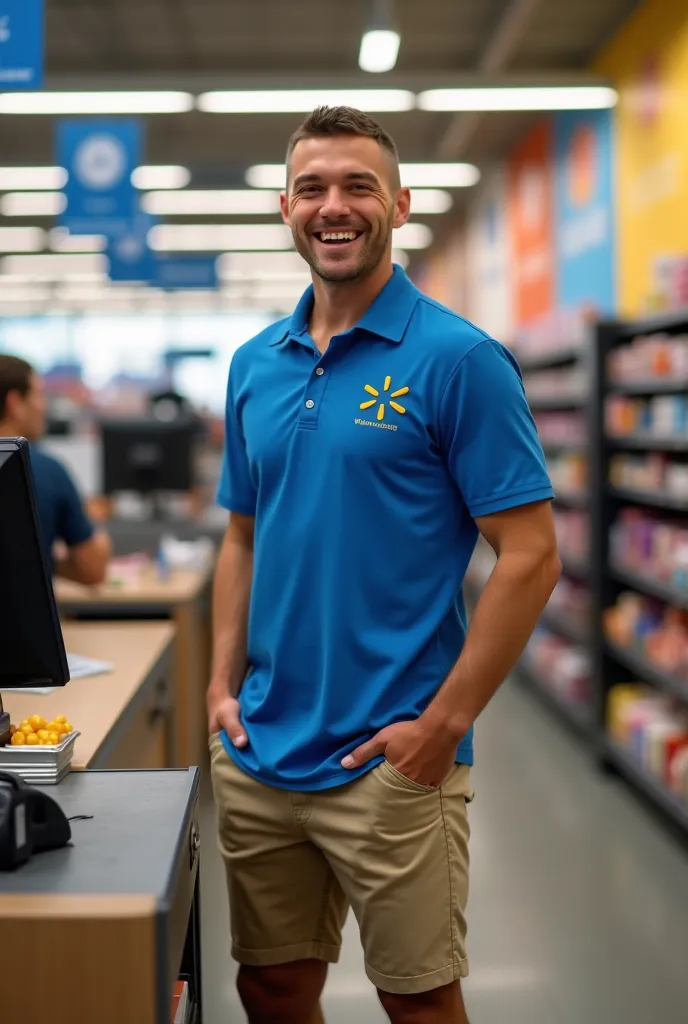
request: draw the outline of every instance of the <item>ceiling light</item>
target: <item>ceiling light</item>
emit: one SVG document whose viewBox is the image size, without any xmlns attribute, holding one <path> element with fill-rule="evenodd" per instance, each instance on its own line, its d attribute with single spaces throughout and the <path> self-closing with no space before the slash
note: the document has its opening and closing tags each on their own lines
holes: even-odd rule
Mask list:
<svg viewBox="0 0 688 1024">
<path fill-rule="evenodd" d="M 45 271 L 41 272 L 21 273 L 0 273 L 0 287 L 14 287 L 18 285 L 24 285 L 58 280 L 83 284 L 101 282 L 107 280 L 107 274 L 103 273 L 65 273 L 58 276 L 54 271 Z M 5 264 L 14 257 L 7 257 L 1 263 Z"/>
<path fill-rule="evenodd" d="M 42 254 L 38 255 L 14 255 L 6 257 L 1 261 L 2 274 L 17 275 L 24 277 L 35 277 L 40 276 L 46 280 L 57 280 L 68 276 L 89 274 L 105 274 L 107 270 L 107 261 L 105 256 L 101 254 Z"/>
<path fill-rule="evenodd" d="M 462 88 L 436 89 L 423 92 L 418 96 L 418 108 L 428 111 L 530 111 L 604 109 L 616 106 L 618 93 L 610 87 L 597 85 L 589 86 L 548 86 L 528 87 Z"/>
<path fill-rule="evenodd" d="M 19 216 L 46 216 L 53 217 L 62 213 L 66 207 L 66 196 L 61 192 L 42 191 L 44 192 L 12 192 L 4 195 L 0 201 L 0 213 L 4 216 L 10 217 Z"/>
<path fill-rule="evenodd" d="M 279 214 L 279 193 L 275 191 L 259 191 L 249 190 L 188 190 L 172 192 L 152 192 L 142 198 L 141 206 L 149 214 L 165 216 L 190 215 L 202 216 Z"/>
<path fill-rule="evenodd" d="M 480 172 L 474 165 L 466 163 L 404 163 L 399 166 L 403 186 L 414 188 L 446 188 L 469 187 L 477 183 L 480 178 Z M 284 189 L 286 173 L 284 164 L 263 164 L 249 167 L 245 176 L 247 184 L 256 189 Z"/>
<path fill-rule="evenodd" d="M 131 177 L 132 183 L 137 189 L 144 190 L 173 189 L 183 189 L 191 179 L 191 173 L 186 167 L 174 165 L 163 165 L 153 166 L 140 166 L 133 171 Z"/>
<path fill-rule="evenodd" d="M 102 235 L 77 235 L 71 234 L 64 228 L 58 227 L 51 230 L 49 234 L 49 245 L 54 252 L 65 253 L 94 253 L 103 252 L 107 245 L 107 238 Z"/>
<path fill-rule="evenodd" d="M 413 214 L 441 214 L 446 212 L 453 206 L 453 198 L 450 193 L 442 190 L 429 188 L 427 189 L 413 189 L 411 196 L 411 210 Z"/>
<path fill-rule="evenodd" d="M 417 223 L 408 223 L 393 232 L 393 238 L 395 247 L 402 249 L 425 249 L 431 245 L 433 238 L 433 232 L 425 225 Z"/>
<path fill-rule="evenodd" d="M 0 191 L 26 190 L 30 191 L 37 190 L 58 190 L 64 187 L 68 176 L 66 170 L 60 167 L 43 166 L 41 167 L 0 167 Z"/>
<path fill-rule="evenodd" d="M 287 250 L 292 248 L 293 242 L 290 229 L 283 225 L 260 224 L 256 225 L 190 224 L 182 225 L 162 224 L 154 226 L 149 233 L 149 243 L 152 249 L 160 251 L 200 251 L 215 252 L 237 250 Z"/>
<path fill-rule="evenodd" d="M 41 252 L 45 247 L 46 235 L 43 229 L 36 227 L 0 227 L 0 251 L 12 253 L 16 252 L 29 253 Z"/>
<path fill-rule="evenodd" d="M 169 91 L 66 92 L 13 92 L 0 94 L 0 114 L 32 115 L 145 114 L 167 114 L 188 112 L 193 109 L 193 96 L 187 92 Z"/>
<path fill-rule="evenodd" d="M 276 276 L 309 273 L 308 266 L 299 254 L 293 251 L 253 252 L 232 252 L 220 255 L 217 264 L 218 276 L 223 279 L 230 279 L 235 274 L 253 277 L 259 277 L 264 274 Z"/>
<path fill-rule="evenodd" d="M 415 95 L 408 90 L 388 89 L 349 90 L 345 89 L 311 89 L 307 90 L 243 91 L 217 91 L 204 93 L 197 98 L 198 109 L 209 113 L 307 113 L 319 106 L 349 106 L 375 113 L 413 110 L 415 106 Z"/>
<path fill-rule="evenodd" d="M 50 289 L 34 285 L 28 288 L 16 289 L 6 292 L 0 289 L 0 303 L 7 303 L 11 304 L 28 302 L 35 303 L 46 301 L 50 299 Z"/>
<path fill-rule="evenodd" d="M 366 32 L 362 37 L 359 55 L 359 66 L 363 71 L 371 73 L 383 73 L 392 70 L 396 64 L 400 43 L 400 36 L 395 31 L 378 29 Z"/>
</svg>

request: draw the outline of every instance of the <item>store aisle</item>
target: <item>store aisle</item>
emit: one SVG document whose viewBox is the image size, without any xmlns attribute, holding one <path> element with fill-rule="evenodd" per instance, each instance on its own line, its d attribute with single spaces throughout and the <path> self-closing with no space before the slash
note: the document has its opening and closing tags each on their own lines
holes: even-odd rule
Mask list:
<svg viewBox="0 0 688 1024">
<path fill-rule="evenodd" d="M 471 976 L 465 987 L 473 1024 L 684 1024 L 688 1016 L 688 984 L 684 955 L 688 944 L 688 855 L 617 780 L 601 778 L 565 731 L 518 684 L 508 684 L 481 721 L 477 738 L 476 799 L 471 809 L 473 874 L 470 920 Z M 207 799 L 204 808 L 204 959 L 207 1024 L 245 1024 L 233 989 L 234 967 L 228 960 L 224 881 L 212 834 L 211 810 Z M 328 1024 L 373 1024 L 384 1021 L 364 974 L 354 926 L 350 921 L 341 965 L 331 971 L 325 1000 Z"/>
</svg>

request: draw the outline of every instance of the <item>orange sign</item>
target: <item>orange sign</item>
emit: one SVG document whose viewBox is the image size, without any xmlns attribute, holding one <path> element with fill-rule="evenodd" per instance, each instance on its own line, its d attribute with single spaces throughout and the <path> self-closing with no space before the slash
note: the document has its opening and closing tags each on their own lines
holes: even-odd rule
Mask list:
<svg viewBox="0 0 688 1024">
<path fill-rule="evenodd" d="M 514 310 L 517 323 L 521 325 L 533 322 L 550 313 L 554 307 L 555 287 L 554 227 L 553 128 L 551 118 L 540 120 L 511 154 L 508 167 L 508 201 L 514 284 Z"/>
</svg>

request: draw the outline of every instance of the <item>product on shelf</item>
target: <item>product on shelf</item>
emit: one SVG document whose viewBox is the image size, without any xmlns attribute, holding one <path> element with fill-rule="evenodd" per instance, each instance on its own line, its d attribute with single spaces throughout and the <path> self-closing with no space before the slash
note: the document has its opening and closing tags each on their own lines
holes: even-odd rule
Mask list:
<svg viewBox="0 0 688 1024">
<path fill-rule="evenodd" d="M 613 563 L 644 574 L 660 582 L 688 591 L 688 523 L 668 520 L 634 508 L 625 508 L 618 515 L 610 530 L 610 556 Z"/>
<path fill-rule="evenodd" d="M 547 605 L 547 609 L 557 615 L 564 617 L 567 622 L 583 631 L 588 628 L 590 609 L 590 592 L 588 587 L 565 576 L 562 576 L 556 586 Z"/>
<path fill-rule="evenodd" d="M 688 379 L 688 335 L 670 335 L 662 333 L 638 336 L 629 344 L 620 346 L 612 350 L 608 357 L 608 376 L 611 381 L 624 382 L 654 380 L 668 380 L 673 378 Z"/>
<path fill-rule="evenodd" d="M 603 617 L 604 630 L 608 639 L 619 646 L 638 651 L 660 670 L 688 681 L 688 613 L 652 598 L 629 591 L 624 591 L 613 606 L 605 610 Z"/>
<path fill-rule="evenodd" d="M 529 641 L 524 654 L 525 666 L 536 675 L 541 685 L 551 690 L 567 701 L 580 704 L 587 704 L 591 696 L 591 660 L 587 651 L 552 633 L 542 625 L 538 625 Z"/>
<path fill-rule="evenodd" d="M 572 369 L 568 368 L 540 371 L 534 371 L 524 376 L 524 384 L 528 398 L 544 398 L 569 396 L 576 400 L 585 398 L 588 390 L 588 375 L 586 371 L 577 367 Z"/>
<path fill-rule="evenodd" d="M 688 439 L 688 395 L 657 395 L 650 398 L 633 398 L 621 395 L 609 395 L 605 403 L 605 420 L 607 433 L 614 437 L 623 437 L 629 435 L 645 436 L 649 439 L 684 438 Z"/>
<path fill-rule="evenodd" d="M 614 743 L 629 753 L 647 773 L 655 777 L 675 795 L 688 802 L 688 716 L 684 709 L 676 707 L 674 702 L 643 684 L 626 683 L 613 686 L 608 694 L 607 711 L 608 732 Z"/>
<path fill-rule="evenodd" d="M 586 491 L 588 480 L 588 460 L 584 455 L 576 453 L 562 453 L 548 459 L 548 470 L 552 484 L 555 490 L 560 489 L 565 492 L 581 493 Z"/>
<path fill-rule="evenodd" d="M 549 412 L 538 412 L 534 414 L 535 421 L 540 439 L 543 444 L 570 446 L 585 444 L 587 436 L 587 422 L 581 411 Z"/>
<path fill-rule="evenodd" d="M 562 558 L 584 563 L 589 559 L 590 547 L 590 516 L 586 511 L 574 509 L 566 509 L 554 508 L 553 515 L 558 547 Z"/>
<path fill-rule="evenodd" d="M 524 360 L 555 355 L 560 351 L 585 353 L 590 344 L 590 325 L 594 318 L 584 307 L 575 309 L 558 309 L 525 328 L 520 329 L 514 341 L 513 347 L 518 359 Z"/>
<path fill-rule="evenodd" d="M 682 463 L 656 451 L 645 454 L 618 453 L 611 458 L 609 464 L 610 481 L 613 486 L 653 492 L 659 491 L 678 498 L 688 498 L 688 463 Z"/>
</svg>

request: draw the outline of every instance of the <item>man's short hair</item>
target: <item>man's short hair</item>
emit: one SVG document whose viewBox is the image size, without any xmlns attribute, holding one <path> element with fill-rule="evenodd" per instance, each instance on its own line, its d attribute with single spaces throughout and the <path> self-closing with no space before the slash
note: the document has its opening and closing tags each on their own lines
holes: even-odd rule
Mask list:
<svg viewBox="0 0 688 1024">
<path fill-rule="evenodd" d="M 373 138 L 388 156 L 393 169 L 392 187 L 398 188 L 400 183 L 398 150 L 393 138 L 371 117 L 358 109 L 346 106 L 319 106 L 312 112 L 292 135 L 288 143 L 286 159 L 287 169 L 287 183 L 290 175 L 291 158 L 295 147 L 301 140 L 316 137 L 347 135 Z"/>
<path fill-rule="evenodd" d="M 31 387 L 31 382 L 34 371 L 32 366 L 23 359 L 15 356 L 0 354 L 0 420 L 5 416 L 6 408 L 6 402 L 9 392 L 15 391 L 26 397 Z"/>
</svg>

